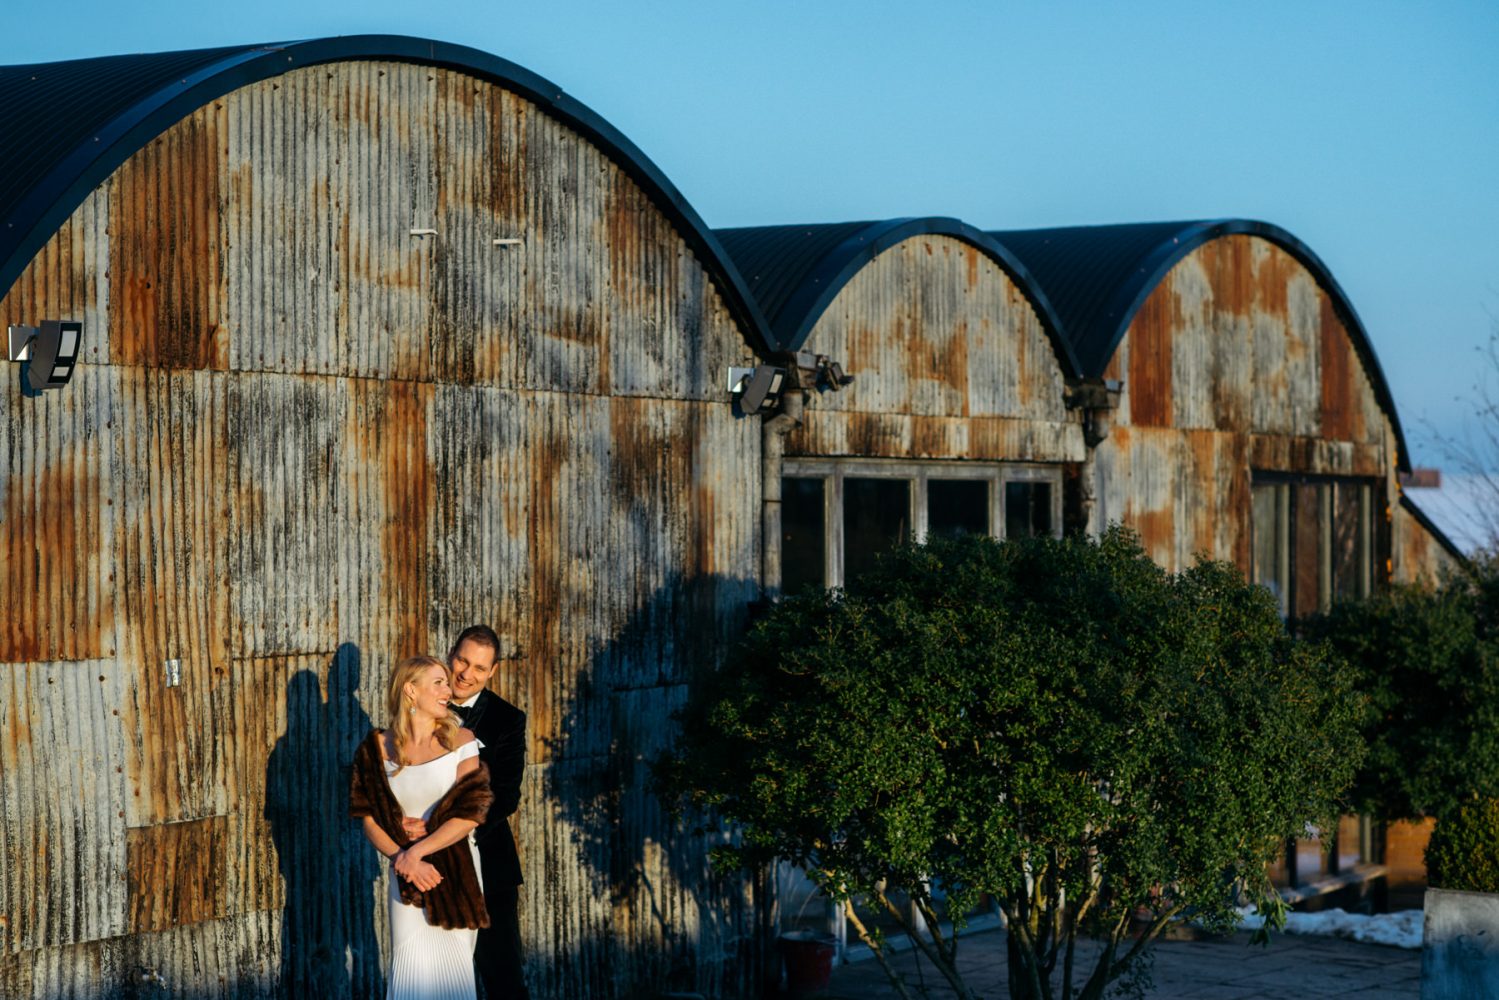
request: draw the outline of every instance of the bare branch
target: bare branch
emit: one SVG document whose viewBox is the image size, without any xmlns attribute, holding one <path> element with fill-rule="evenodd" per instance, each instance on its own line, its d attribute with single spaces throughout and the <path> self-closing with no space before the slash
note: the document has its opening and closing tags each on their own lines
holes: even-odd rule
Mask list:
<svg viewBox="0 0 1499 1000">
<path fill-rule="evenodd" d="M 1185 908 L 1185 903 L 1178 903 L 1157 915 L 1123 958 L 1114 963 L 1110 971 L 1110 979 L 1116 978 L 1125 971 L 1131 962 L 1157 937 L 1163 932 L 1173 918 L 1181 913 Z"/>
<path fill-rule="evenodd" d="M 879 962 L 899 994 L 902 1000 L 916 1000 L 909 991 L 902 976 L 897 972 L 889 962 L 880 943 L 874 939 L 857 915 L 851 899 L 845 899 L 844 904 L 846 918 L 854 927 L 860 939 L 868 946 Z"/>
<path fill-rule="evenodd" d="M 875 897 L 884 907 L 906 930 L 908 936 L 912 942 L 944 976 L 957 994 L 960 1000 L 973 1000 L 973 995 L 957 972 L 956 967 L 934 948 L 932 943 L 928 942 L 916 926 L 909 913 L 894 904 L 883 891 L 875 889 Z"/>
</svg>

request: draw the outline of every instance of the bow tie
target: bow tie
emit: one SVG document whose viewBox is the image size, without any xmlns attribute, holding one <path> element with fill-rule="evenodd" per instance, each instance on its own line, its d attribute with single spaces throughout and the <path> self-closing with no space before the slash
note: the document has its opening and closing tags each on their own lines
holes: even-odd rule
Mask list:
<svg viewBox="0 0 1499 1000">
<path fill-rule="evenodd" d="M 466 706 L 454 703 L 450 703 L 448 707 L 450 711 L 456 714 L 461 720 L 465 720 L 471 710 L 472 706 Z"/>
</svg>

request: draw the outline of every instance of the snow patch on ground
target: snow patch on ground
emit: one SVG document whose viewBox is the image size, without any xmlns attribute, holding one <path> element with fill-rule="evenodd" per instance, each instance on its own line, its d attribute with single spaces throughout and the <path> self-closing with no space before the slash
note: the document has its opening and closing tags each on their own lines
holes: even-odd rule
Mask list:
<svg viewBox="0 0 1499 1000">
<path fill-rule="evenodd" d="M 1337 908 L 1313 913 L 1291 912 L 1287 917 L 1286 932 L 1294 934 L 1332 936 L 1363 942 L 1417 950 L 1421 948 L 1424 911 L 1418 909 L 1375 915 L 1349 913 Z M 1257 930 L 1263 923 L 1263 918 L 1254 913 L 1246 913 L 1241 925 L 1244 929 Z"/>
</svg>

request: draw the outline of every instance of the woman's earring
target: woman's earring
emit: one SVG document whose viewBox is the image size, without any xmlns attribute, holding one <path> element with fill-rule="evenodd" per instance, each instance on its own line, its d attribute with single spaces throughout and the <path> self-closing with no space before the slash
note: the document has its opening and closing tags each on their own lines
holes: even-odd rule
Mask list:
<svg viewBox="0 0 1499 1000">
<path fill-rule="evenodd" d="M 409 714 L 414 715 L 416 712 L 416 708 L 414 705 L 409 708 Z"/>
</svg>

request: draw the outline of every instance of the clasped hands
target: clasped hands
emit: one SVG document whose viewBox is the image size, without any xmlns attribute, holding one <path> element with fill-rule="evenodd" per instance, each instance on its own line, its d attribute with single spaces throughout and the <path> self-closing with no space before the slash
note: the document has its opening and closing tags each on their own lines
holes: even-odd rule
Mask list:
<svg viewBox="0 0 1499 1000">
<path fill-rule="evenodd" d="M 419 890 L 424 892 L 435 888 L 442 880 L 442 876 L 433 865 L 425 861 L 419 843 L 414 843 L 393 856 L 394 868 L 397 874 L 408 881 Z M 419 841 L 427 835 L 426 825 L 420 818 L 410 817 L 403 817 L 402 823 L 406 836 L 414 841 Z"/>
</svg>

